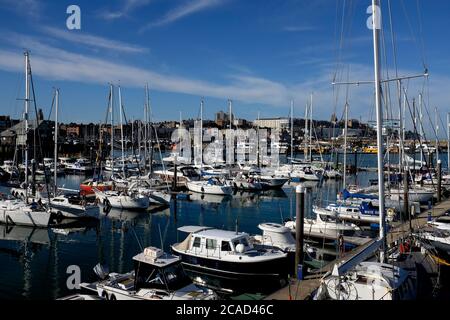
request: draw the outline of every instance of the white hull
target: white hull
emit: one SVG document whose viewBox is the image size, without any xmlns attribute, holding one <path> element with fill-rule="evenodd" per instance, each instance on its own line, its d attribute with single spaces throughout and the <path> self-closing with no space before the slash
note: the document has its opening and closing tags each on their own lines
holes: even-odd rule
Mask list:
<svg viewBox="0 0 450 320">
<path fill-rule="evenodd" d="M 25 226 L 42 227 L 48 227 L 50 221 L 51 215 L 48 211 L 34 211 L 28 206 L 15 201 L 10 202 L 10 199 L 0 204 L 0 223 L 8 224 Z"/>
<path fill-rule="evenodd" d="M 190 181 L 188 182 L 187 183 L 187 187 L 190 191 L 204 194 L 223 195 L 231 195 L 232 193 L 232 186 L 214 185 L 209 184 L 205 181 Z"/>
<path fill-rule="evenodd" d="M 104 205 L 111 206 L 109 207 L 114 208 L 128 210 L 144 210 L 148 208 L 150 204 L 149 198 L 146 196 L 140 196 L 142 195 L 132 197 L 127 195 L 118 195 L 114 193 L 104 192 L 95 191 L 96 195 L 100 202 Z"/>
</svg>

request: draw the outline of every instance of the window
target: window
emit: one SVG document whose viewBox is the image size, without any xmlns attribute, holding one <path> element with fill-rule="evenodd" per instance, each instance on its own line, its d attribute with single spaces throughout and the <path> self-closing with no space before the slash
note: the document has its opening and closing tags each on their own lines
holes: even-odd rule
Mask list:
<svg viewBox="0 0 450 320">
<path fill-rule="evenodd" d="M 229 242 L 225 241 L 222 241 L 221 244 L 221 251 L 223 251 L 227 252 L 231 251 L 231 247 Z"/>
<path fill-rule="evenodd" d="M 201 244 L 201 238 L 197 237 L 194 239 L 193 246 L 195 248 L 200 248 Z"/>
<path fill-rule="evenodd" d="M 206 249 L 215 249 L 217 246 L 217 241 L 213 239 L 207 239 L 206 242 Z"/>
</svg>

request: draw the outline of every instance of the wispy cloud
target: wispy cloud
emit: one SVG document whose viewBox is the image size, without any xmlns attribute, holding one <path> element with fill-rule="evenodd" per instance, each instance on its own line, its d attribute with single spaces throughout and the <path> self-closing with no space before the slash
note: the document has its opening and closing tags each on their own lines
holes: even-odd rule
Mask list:
<svg viewBox="0 0 450 320">
<path fill-rule="evenodd" d="M 151 28 L 166 25 L 172 23 L 178 20 L 186 17 L 195 13 L 221 5 L 225 3 L 225 0 L 190 0 L 181 5 L 176 7 L 170 11 L 160 19 L 150 23 L 143 27 L 140 31 L 144 31 Z"/>
<path fill-rule="evenodd" d="M 42 29 L 47 35 L 74 43 L 82 44 L 89 47 L 105 49 L 128 53 L 140 53 L 147 52 L 149 49 L 134 45 L 114 40 L 85 33 L 76 33 L 67 31 L 67 30 L 50 27 L 43 27 Z"/>
<path fill-rule="evenodd" d="M 77 54 L 46 44 L 42 40 L 24 35 L 16 34 L 11 44 L 15 46 L 14 50 L 0 48 L 0 70 L 20 72 L 23 68 L 23 58 L 20 52 L 23 47 L 33 48 L 32 53 L 32 65 L 35 74 L 49 80 L 59 80 L 86 83 L 105 84 L 112 81 L 119 81 L 124 85 L 131 87 L 139 87 L 148 82 L 154 90 L 200 96 L 220 98 L 228 98 L 251 103 L 259 103 L 267 105 L 284 105 L 289 98 L 289 89 L 283 84 L 261 77 L 245 75 L 229 75 L 227 84 L 220 84 L 192 78 L 181 77 L 173 74 L 165 74 L 121 63 L 115 63 L 89 55 Z"/>
<path fill-rule="evenodd" d="M 152 2 L 152 0 L 123 0 L 122 7 L 118 10 L 113 11 L 109 10 L 104 10 L 98 15 L 102 18 L 106 20 L 113 20 L 125 17 L 127 16 L 134 11 L 141 7 L 142 7 L 146 6 Z"/>
<path fill-rule="evenodd" d="M 21 1 L 13 0 L 0 0 L 0 8 L 12 11 L 20 15 L 33 17 L 38 18 L 41 13 L 43 4 L 38 0 L 19 0 Z"/>
<path fill-rule="evenodd" d="M 310 26 L 286 26 L 281 30 L 288 32 L 301 32 L 312 31 L 316 30 L 316 27 Z"/>
</svg>

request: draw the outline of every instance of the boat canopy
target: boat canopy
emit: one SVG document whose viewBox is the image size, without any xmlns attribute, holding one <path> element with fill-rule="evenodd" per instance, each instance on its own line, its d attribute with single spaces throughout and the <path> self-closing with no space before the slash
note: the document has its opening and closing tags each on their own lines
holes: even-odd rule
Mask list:
<svg viewBox="0 0 450 320">
<path fill-rule="evenodd" d="M 206 230 L 210 229 L 214 229 L 210 227 L 200 226 L 184 226 L 177 229 L 177 230 L 181 232 L 190 233 L 195 233 Z"/>
</svg>

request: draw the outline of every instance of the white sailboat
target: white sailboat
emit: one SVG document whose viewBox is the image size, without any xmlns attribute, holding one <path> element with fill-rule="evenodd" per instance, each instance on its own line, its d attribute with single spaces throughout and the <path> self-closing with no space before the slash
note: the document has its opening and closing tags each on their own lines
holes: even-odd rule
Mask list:
<svg viewBox="0 0 450 320">
<path fill-rule="evenodd" d="M 28 174 L 28 146 L 25 144 L 25 187 L 23 190 L 25 198 L 24 200 L 20 199 L 10 199 L 7 197 L 0 198 L 0 223 L 21 225 L 39 227 L 46 227 L 50 224 L 51 215 L 50 211 L 45 207 L 33 201 L 30 205 L 28 202 L 29 198 L 29 192 L 28 185 L 29 187 Z M 31 69 L 28 50 L 25 53 L 25 110 L 24 114 L 25 130 L 25 135 L 28 135 L 28 117 L 30 98 Z"/>
<path fill-rule="evenodd" d="M 386 239 L 386 231 L 384 183 L 378 183 L 379 214 L 379 238 L 360 252 L 349 259 L 336 264 L 331 272 L 327 274 L 322 278 L 320 286 L 315 295 L 314 299 L 351 300 L 378 300 L 411 299 L 415 297 L 416 287 L 414 272 L 407 271 L 395 266 L 385 263 Z M 378 150 L 377 159 L 378 181 L 384 182 L 383 147 L 383 115 L 381 95 L 381 74 L 379 42 L 380 44 L 381 15 L 380 0 L 372 0 L 371 13 L 374 50 L 374 72 L 375 100 L 377 124 L 377 142 Z M 379 251 L 379 262 L 369 261 L 365 261 L 374 255 L 375 251 Z"/>
</svg>

